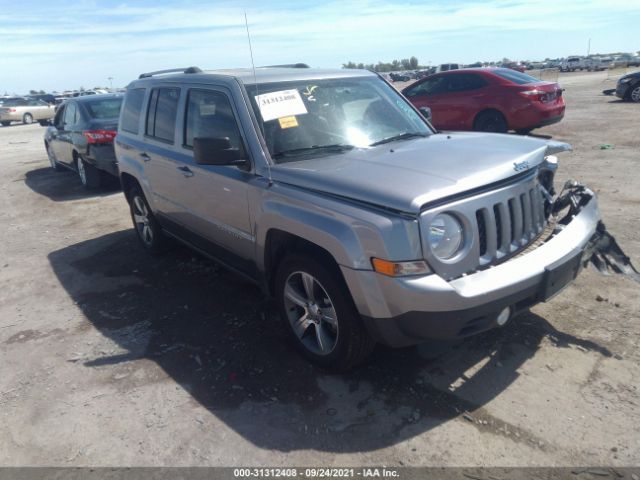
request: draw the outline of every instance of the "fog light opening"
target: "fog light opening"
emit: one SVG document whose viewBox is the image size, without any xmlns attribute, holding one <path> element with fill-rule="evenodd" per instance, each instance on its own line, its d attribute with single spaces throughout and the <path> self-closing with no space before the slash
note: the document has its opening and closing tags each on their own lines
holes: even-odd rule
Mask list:
<svg viewBox="0 0 640 480">
<path fill-rule="evenodd" d="M 505 307 L 499 314 L 496 319 L 497 325 L 501 326 L 505 325 L 509 319 L 511 315 L 511 308 L 509 307 Z"/>
</svg>

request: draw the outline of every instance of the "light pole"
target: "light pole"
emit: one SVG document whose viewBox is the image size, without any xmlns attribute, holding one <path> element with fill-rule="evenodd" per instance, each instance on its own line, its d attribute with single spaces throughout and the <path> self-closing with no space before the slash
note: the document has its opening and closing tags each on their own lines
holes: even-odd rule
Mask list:
<svg viewBox="0 0 640 480">
<path fill-rule="evenodd" d="M 590 50 L 591 38 L 588 39 L 588 43 L 587 56 L 591 55 L 590 54 Z"/>
</svg>

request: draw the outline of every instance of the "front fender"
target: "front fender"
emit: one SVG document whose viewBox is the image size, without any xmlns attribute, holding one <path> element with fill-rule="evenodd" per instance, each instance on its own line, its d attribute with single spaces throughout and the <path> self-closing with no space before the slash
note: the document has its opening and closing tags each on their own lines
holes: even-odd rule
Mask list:
<svg viewBox="0 0 640 480">
<path fill-rule="evenodd" d="M 371 257 L 377 257 L 395 261 L 422 258 L 418 221 L 414 218 L 407 218 L 381 211 L 348 201 L 317 194 L 294 187 L 276 184 L 265 190 L 254 190 L 256 197 L 250 199 L 250 205 L 259 205 L 258 209 L 254 211 L 253 222 L 256 241 L 256 256 L 258 267 L 261 271 L 265 271 L 265 251 L 268 233 L 273 228 L 299 237 L 328 251 L 339 265 L 358 270 L 372 270 Z"/>
<path fill-rule="evenodd" d="M 272 229 L 280 230 L 299 237 L 323 248 L 328 251 L 339 265 L 360 269 L 370 269 L 371 265 L 358 238 L 353 229 L 346 224 L 336 219 L 315 211 L 299 206 L 276 201 L 268 201 L 263 204 L 263 210 L 260 223 L 262 228 L 256 228 L 258 246 L 263 248 L 257 257 L 263 264 L 259 266 L 264 270 L 264 250 L 268 232 Z"/>
</svg>

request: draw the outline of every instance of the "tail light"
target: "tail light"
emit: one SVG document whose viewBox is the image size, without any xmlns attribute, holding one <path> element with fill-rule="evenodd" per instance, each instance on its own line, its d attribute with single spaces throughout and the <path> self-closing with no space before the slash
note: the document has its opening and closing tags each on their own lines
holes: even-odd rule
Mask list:
<svg viewBox="0 0 640 480">
<path fill-rule="evenodd" d="M 8 111 L 10 113 L 15 113 L 17 110 L 14 108 L 9 108 Z"/>
<path fill-rule="evenodd" d="M 527 98 L 532 101 L 546 102 L 550 102 L 554 100 L 561 95 L 561 89 L 555 90 L 550 92 L 537 89 L 532 89 L 519 92 L 519 93 Z"/>
<path fill-rule="evenodd" d="M 116 131 L 112 130 L 89 130 L 87 131 L 83 131 L 83 135 L 87 138 L 87 142 L 90 144 L 97 144 L 112 143 L 117 133 Z"/>
</svg>

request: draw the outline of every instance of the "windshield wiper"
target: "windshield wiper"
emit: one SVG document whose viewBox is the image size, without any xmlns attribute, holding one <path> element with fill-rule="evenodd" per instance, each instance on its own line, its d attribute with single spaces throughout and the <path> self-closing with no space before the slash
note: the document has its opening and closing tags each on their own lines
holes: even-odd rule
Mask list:
<svg viewBox="0 0 640 480">
<path fill-rule="evenodd" d="M 343 144 L 333 144 L 329 145 L 314 145 L 307 147 L 292 149 L 285 150 L 277 152 L 273 154 L 273 158 L 280 158 L 288 156 L 305 155 L 303 154 L 315 153 L 320 151 L 333 152 L 341 152 L 354 149 L 355 148 L 353 145 Z"/>
<path fill-rule="evenodd" d="M 418 137 L 426 137 L 429 135 L 425 133 L 413 132 L 405 132 L 400 134 L 398 134 L 375 142 L 369 145 L 371 146 L 375 146 L 399 140 L 403 140 Z"/>
</svg>

